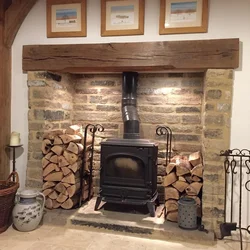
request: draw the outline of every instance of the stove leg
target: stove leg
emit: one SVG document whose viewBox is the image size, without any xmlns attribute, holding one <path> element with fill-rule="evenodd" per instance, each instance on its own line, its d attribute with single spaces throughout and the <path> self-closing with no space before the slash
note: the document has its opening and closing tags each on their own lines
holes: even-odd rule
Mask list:
<svg viewBox="0 0 250 250">
<path fill-rule="evenodd" d="M 147 206 L 151 217 L 155 217 L 155 202 L 147 202 Z"/>
<path fill-rule="evenodd" d="M 102 197 L 98 196 L 96 202 L 94 210 L 97 211 L 102 200 Z"/>
</svg>

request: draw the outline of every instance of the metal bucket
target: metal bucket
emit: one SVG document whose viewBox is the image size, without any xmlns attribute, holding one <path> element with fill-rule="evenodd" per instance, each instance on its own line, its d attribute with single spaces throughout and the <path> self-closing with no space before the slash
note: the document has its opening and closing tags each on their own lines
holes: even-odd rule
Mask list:
<svg viewBox="0 0 250 250">
<path fill-rule="evenodd" d="M 197 209 L 196 202 L 194 199 L 187 197 L 183 197 L 178 200 L 178 226 L 183 229 L 187 229 L 192 230 L 197 229 Z"/>
</svg>

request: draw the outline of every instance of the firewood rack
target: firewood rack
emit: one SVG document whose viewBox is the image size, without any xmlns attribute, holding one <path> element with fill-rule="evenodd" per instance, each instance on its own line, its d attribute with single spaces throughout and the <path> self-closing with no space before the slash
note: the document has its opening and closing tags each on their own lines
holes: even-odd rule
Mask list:
<svg viewBox="0 0 250 250">
<path fill-rule="evenodd" d="M 159 137 L 164 137 L 166 140 L 166 168 L 169 163 L 170 163 L 171 157 L 172 139 L 172 131 L 169 127 L 165 126 L 158 126 L 156 130 L 156 135 L 161 136 Z M 164 211 L 164 218 L 166 218 L 166 212 L 165 201 L 164 203 L 164 207 L 161 213 L 161 216 Z"/>
<path fill-rule="evenodd" d="M 104 131 L 104 127 L 102 125 L 98 124 L 94 125 L 92 124 L 88 124 L 84 129 L 84 145 L 82 159 L 82 166 L 80 169 L 80 184 L 79 203 L 79 207 L 81 207 L 83 199 L 82 200 L 83 192 L 84 188 L 86 184 L 84 181 L 85 178 L 87 180 L 88 188 L 88 196 L 86 200 L 83 201 L 88 201 L 91 199 L 92 195 L 92 185 L 93 179 L 92 181 L 93 175 L 93 160 L 94 148 L 95 138 L 96 132 L 102 132 Z M 87 164 L 87 151 L 89 154 L 89 165 L 88 169 L 85 170 L 85 164 Z M 90 145 L 87 140 L 88 139 L 88 135 L 92 135 Z"/>
<path fill-rule="evenodd" d="M 250 182 L 249 178 L 250 174 L 250 150 L 245 149 L 239 150 L 241 149 L 230 149 L 225 151 L 221 151 L 220 155 L 225 157 L 224 165 L 225 183 L 224 219 L 224 223 L 220 225 L 221 236 L 220 240 L 227 236 L 231 236 L 231 231 L 238 229 L 240 236 L 240 249 L 243 250 L 243 242 L 242 231 L 245 230 L 250 235 L 250 224 L 246 227 L 242 227 L 242 213 L 243 205 L 248 202 L 243 203 L 244 199 L 242 198 L 244 193 L 250 192 Z M 234 214 L 237 211 L 238 215 L 236 220 Z M 235 202 L 237 202 L 237 210 L 234 206 Z M 235 191 L 240 192 L 236 195 L 240 197 L 236 197 Z M 229 211 L 227 215 L 227 208 L 229 205 Z M 230 190 L 230 194 L 228 198 L 228 196 Z M 226 220 L 229 218 L 229 221 Z"/>
</svg>

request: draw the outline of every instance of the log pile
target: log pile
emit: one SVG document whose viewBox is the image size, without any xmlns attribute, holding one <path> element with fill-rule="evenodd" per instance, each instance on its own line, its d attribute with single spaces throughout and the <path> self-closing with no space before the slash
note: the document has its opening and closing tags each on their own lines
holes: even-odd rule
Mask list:
<svg viewBox="0 0 250 250">
<path fill-rule="evenodd" d="M 83 165 L 83 136 L 80 131 L 80 127 L 76 125 L 71 125 L 67 130 L 56 130 L 45 132 L 42 143 L 42 151 L 44 155 L 42 159 L 43 177 L 43 193 L 46 198 L 45 206 L 49 209 L 62 208 L 67 209 L 71 209 L 79 202 L 80 192 L 80 169 L 83 168 L 84 174 L 88 172 L 89 161 L 88 152 L 86 152 L 85 162 Z M 83 182 L 82 199 L 85 200 L 88 196 L 88 192 L 89 188 L 88 183 L 88 175 L 86 174 Z M 88 145 L 90 144 L 90 140 L 88 140 Z"/>
<path fill-rule="evenodd" d="M 178 200 L 184 196 L 189 197 L 195 199 L 197 206 L 197 216 L 201 218 L 201 192 L 203 184 L 203 173 L 204 167 L 202 163 L 202 157 L 200 152 L 196 152 L 189 155 L 189 157 L 183 156 L 177 156 L 173 157 L 169 163 L 166 168 L 166 175 L 164 179 L 165 197 L 166 219 L 170 221 L 177 222 L 178 216 Z"/>
</svg>

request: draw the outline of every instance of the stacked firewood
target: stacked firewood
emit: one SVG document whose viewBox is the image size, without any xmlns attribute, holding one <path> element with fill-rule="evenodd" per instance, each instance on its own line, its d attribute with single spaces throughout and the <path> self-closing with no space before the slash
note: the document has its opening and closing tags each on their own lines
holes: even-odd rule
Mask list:
<svg viewBox="0 0 250 250">
<path fill-rule="evenodd" d="M 82 165 L 83 157 L 83 136 L 80 131 L 80 127 L 76 125 L 71 125 L 67 130 L 56 130 L 45 132 L 42 143 L 42 151 L 44 155 L 42 159 L 43 175 L 43 193 L 46 198 L 45 206 L 49 209 L 52 209 L 61 207 L 65 209 L 70 209 L 76 205 L 79 201 L 81 192 L 82 199 L 85 200 L 88 196 L 89 187 L 88 184 L 88 178 L 83 179 L 83 191 L 80 190 L 80 169 L 83 168 L 84 173 L 88 172 L 89 161 L 88 152 L 86 152 L 85 163 Z"/>
<path fill-rule="evenodd" d="M 196 152 L 189 155 L 189 157 L 183 156 L 177 156 L 173 157 L 169 163 L 166 168 L 166 175 L 164 179 L 165 197 L 166 219 L 170 221 L 177 222 L 178 218 L 178 200 L 183 196 L 192 198 L 196 201 L 197 207 L 197 216 L 201 218 L 201 192 L 203 184 L 203 173 L 204 167 L 202 163 L 202 157 L 200 152 Z"/>
</svg>

